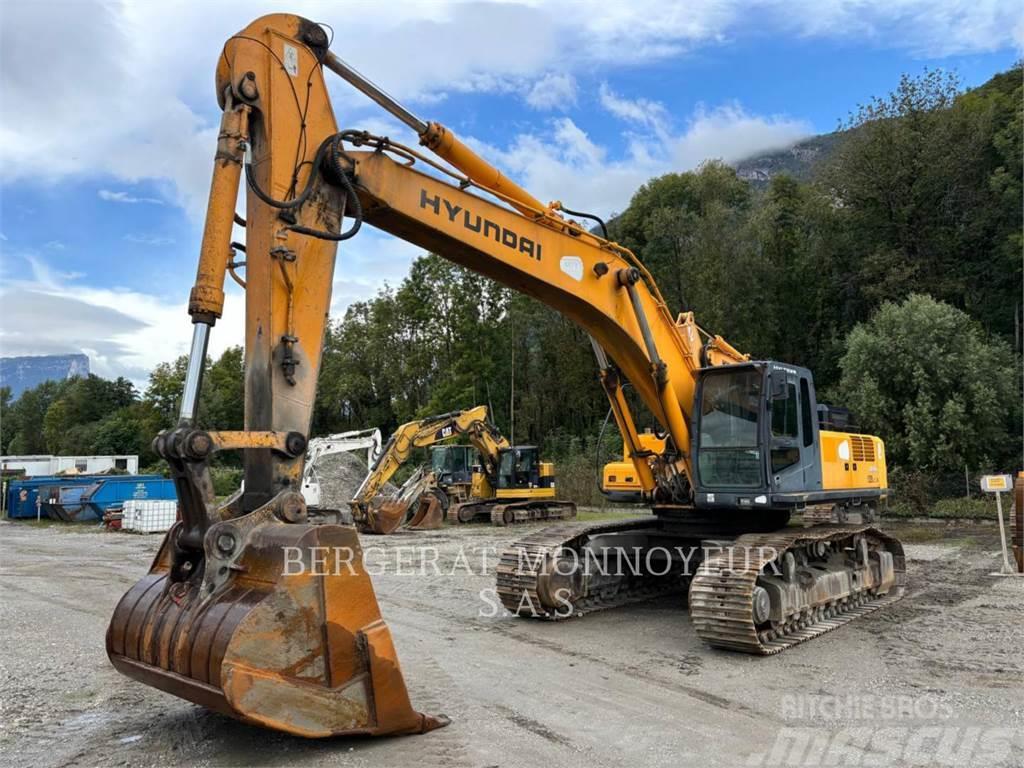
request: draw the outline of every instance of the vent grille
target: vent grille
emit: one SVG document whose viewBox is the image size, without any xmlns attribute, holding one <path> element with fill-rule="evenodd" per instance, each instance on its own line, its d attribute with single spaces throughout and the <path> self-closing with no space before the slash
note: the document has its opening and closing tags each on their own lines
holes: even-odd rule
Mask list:
<svg viewBox="0 0 1024 768">
<path fill-rule="evenodd" d="M 852 458 L 853 462 L 872 462 L 876 461 L 875 445 L 873 440 L 868 437 L 857 435 L 850 435 Z"/>
</svg>

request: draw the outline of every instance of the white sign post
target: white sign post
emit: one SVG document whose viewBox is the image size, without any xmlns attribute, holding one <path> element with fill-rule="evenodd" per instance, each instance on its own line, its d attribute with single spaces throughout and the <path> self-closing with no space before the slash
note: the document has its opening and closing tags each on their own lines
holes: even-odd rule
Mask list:
<svg viewBox="0 0 1024 768">
<path fill-rule="evenodd" d="M 1010 566 L 1001 501 L 1002 494 L 1012 491 L 1013 485 L 1012 478 L 1008 475 L 984 475 L 980 483 L 982 491 L 994 494 L 996 499 L 997 513 L 999 525 L 1003 563 L 1002 574 L 1015 574 L 1014 569 Z"/>
</svg>

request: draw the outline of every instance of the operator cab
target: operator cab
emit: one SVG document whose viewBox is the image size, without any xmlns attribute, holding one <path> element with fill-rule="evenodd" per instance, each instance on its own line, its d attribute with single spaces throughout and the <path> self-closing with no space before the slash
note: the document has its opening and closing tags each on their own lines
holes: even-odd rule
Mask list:
<svg viewBox="0 0 1024 768">
<path fill-rule="evenodd" d="M 695 501 L 698 507 L 784 509 L 829 498 L 823 486 L 817 405 L 812 374 L 805 368 L 768 360 L 702 369 L 696 393 L 693 445 L 695 473 Z"/>
<path fill-rule="evenodd" d="M 539 459 L 539 449 L 535 446 L 515 446 L 503 449 L 499 452 L 497 485 L 498 489 L 513 489 L 536 488 L 541 487 L 541 463 Z"/>
<path fill-rule="evenodd" d="M 443 486 L 462 484 L 471 483 L 474 466 L 479 464 L 478 456 L 475 447 L 463 445 L 431 446 L 431 467 L 437 484 Z"/>
</svg>

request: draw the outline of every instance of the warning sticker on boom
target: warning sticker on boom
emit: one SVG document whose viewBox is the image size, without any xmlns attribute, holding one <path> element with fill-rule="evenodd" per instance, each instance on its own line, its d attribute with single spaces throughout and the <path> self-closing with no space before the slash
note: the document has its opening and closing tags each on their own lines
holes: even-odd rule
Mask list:
<svg viewBox="0 0 1024 768">
<path fill-rule="evenodd" d="M 299 68 L 298 65 L 298 53 L 297 48 L 288 44 L 284 44 L 284 58 L 283 56 L 284 67 L 288 74 L 294 77 L 298 75 Z"/>
</svg>

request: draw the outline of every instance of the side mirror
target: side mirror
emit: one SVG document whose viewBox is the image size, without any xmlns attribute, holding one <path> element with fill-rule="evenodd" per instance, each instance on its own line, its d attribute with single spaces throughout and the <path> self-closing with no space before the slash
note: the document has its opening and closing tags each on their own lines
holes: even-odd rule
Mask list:
<svg viewBox="0 0 1024 768">
<path fill-rule="evenodd" d="M 780 376 L 772 376 L 770 380 L 770 399 L 777 400 L 786 399 L 787 395 L 787 378 Z"/>
</svg>

